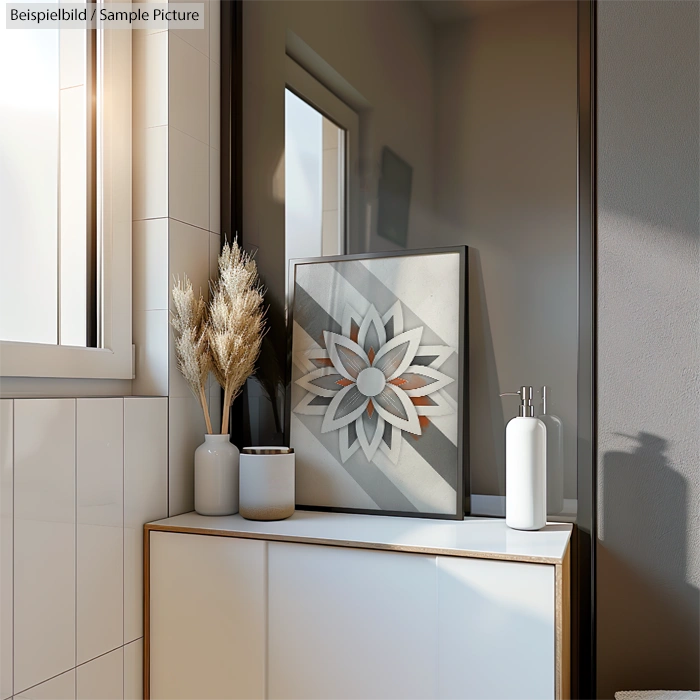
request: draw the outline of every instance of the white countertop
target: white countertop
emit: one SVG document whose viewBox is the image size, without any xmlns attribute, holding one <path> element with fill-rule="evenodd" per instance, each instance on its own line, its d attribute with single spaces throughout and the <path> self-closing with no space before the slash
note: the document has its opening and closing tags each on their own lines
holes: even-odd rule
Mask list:
<svg viewBox="0 0 700 700">
<path fill-rule="evenodd" d="M 572 532 L 572 525 L 567 523 L 548 524 L 543 530 L 533 532 L 519 531 L 508 528 L 503 519 L 471 517 L 458 521 L 305 511 L 299 510 L 287 520 L 266 522 L 245 520 L 239 515 L 216 517 L 202 516 L 192 512 L 147 524 L 145 529 L 247 538 L 414 552 L 421 553 L 559 564 L 565 558 Z"/>
</svg>

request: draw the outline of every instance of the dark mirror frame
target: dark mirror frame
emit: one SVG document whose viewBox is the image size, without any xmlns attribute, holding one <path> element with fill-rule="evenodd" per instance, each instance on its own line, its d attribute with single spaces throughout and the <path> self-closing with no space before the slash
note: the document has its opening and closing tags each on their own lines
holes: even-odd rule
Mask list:
<svg viewBox="0 0 700 700">
<path fill-rule="evenodd" d="M 593 698 L 596 694 L 596 592 L 595 586 L 596 504 L 596 317 L 596 214 L 595 127 L 595 54 L 596 0 L 578 0 L 578 422 L 577 483 L 578 509 L 573 541 L 572 576 L 572 696 L 576 698 Z M 222 243 L 232 241 L 237 234 L 239 242 L 246 244 L 242 226 L 242 0 L 221 0 L 221 219 Z M 250 441 L 246 391 L 235 403 L 231 419 L 232 441 L 242 447 Z"/>
</svg>

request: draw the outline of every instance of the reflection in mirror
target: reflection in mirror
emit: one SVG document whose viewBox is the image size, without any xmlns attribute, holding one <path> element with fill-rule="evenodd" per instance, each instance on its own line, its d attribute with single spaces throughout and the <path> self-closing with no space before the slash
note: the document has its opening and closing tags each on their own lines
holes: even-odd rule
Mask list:
<svg viewBox="0 0 700 700">
<path fill-rule="evenodd" d="M 243 4 L 243 189 L 245 243 L 259 248 L 258 263 L 274 307 L 284 309 L 286 268 L 289 257 L 326 254 L 324 233 L 325 165 L 324 117 L 341 125 L 314 96 L 295 86 L 290 98 L 289 61 L 357 116 L 357 132 L 347 137 L 345 166 L 333 170 L 345 206 L 338 221 L 345 222 L 344 252 L 356 253 L 466 245 L 470 248 L 469 290 L 471 511 L 476 514 L 502 514 L 505 489 L 504 425 L 514 413 L 511 405 L 502 405 L 499 393 L 527 385 L 548 387 L 547 412 L 562 431 L 550 453 L 549 515 L 576 515 L 577 335 L 577 11 L 575 1 L 531 1 L 427 0 L 307 2 L 290 1 Z M 309 115 L 304 128 L 313 129 L 313 156 L 301 150 L 299 136 L 291 132 L 296 109 Z M 283 364 L 287 348 L 282 313 L 277 315 L 270 337 Z M 279 161 L 286 158 L 286 182 L 282 197 L 276 182 Z M 260 440 L 265 433 L 263 415 L 251 417 Z M 292 219 L 303 214 L 310 220 L 295 224 Z M 536 412 L 543 414 L 540 394 Z"/>
<path fill-rule="evenodd" d="M 96 283 L 95 136 L 95 32 L 82 29 L 44 29 L 40 31 L 6 29 L 3 25 L 0 29 L 0 135 L 0 210 L 3 216 L 0 231 L 0 341 L 86 346 L 97 346 Z M 23 289 L 21 299 L 17 299 L 17 289 Z"/>
</svg>

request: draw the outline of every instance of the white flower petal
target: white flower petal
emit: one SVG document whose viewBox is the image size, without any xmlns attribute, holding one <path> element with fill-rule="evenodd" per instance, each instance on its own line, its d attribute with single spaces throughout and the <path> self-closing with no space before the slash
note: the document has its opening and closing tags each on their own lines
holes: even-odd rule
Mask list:
<svg viewBox="0 0 700 700">
<path fill-rule="evenodd" d="M 374 305 L 371 304 L 360 326 L 358 336 L 358 344 L 369 354 L 370 346 L 374 346 L 375 351 L 386 344 L 386 333 L 384 325 L 381 318 Z M 375 343 L 368 341 L 368 335 L 371 330 L 373 326 L 377 337 L 377 342 Z"/>
<path fill-rule="evenodd" d="M 349 426 L 347 425 L 339 428 L 339 446 L 341 461 L 344 464 L 360 447 L 359 441 L 356 437 L 352 444 L 349 444 Z"/>
<path fill-rule="evenodd" d="M 339 392 L 335 396 L 327 408 L 321 428 L 321 433 L 326 433 L 334 431 L 348 425 L 357 419 L 362 413 L 366 409 L 369 399 L 360 394 L 355 384 L 353 384 L 344 388 Z"/>
<path fill-rule="evenodd" d="M 379 350 L 373 361 L 373 366 L 381 370 L 385 375 L 387 382 L 401 375 L 411 364 L 420 344 L 423 327 L 420 327 L 400 334 L 389 341 Z"/>
<path fill-rule="evenodd" d="M 400 377 L 409 380 L 409 387 L 410 387 L 410 377 L 407 375 L 417 375 L 418 378 L 425 377 L 429 379 L 425 385 L 420 387 L 414 388 L 408 388 L 403 385 L 399 387 L 402 390 L 410 397 L 420 397 L 430 395 L 454 382 L 454 379 L 443 373 L 431 367 L 413 365 L 409 367 Z"/>
<path fill-rule="evenodd" d="M 404 332 L 404 325 L 403 312 L 401 302 L 397 300 L 391 308 L 382 318 L 382 321 L 385 327 L 385 330 L 390 321 L 393 320 L 392 337 L 399 335 Z"/>
<path fill-rule="evenodd" d="M 362 321 L 362 315 L 351 306 L 346 303 L 343 313 L 341 327 L 342 335 L 348 338 L 352 338 L 352 327 L 353 323 L 358 327 L 358 332 Z"/>
<path fill-rule="evenodd" d="M 442 392 L 438 391 L 431 395 L 430 398 L 434 403 L 434 405 L 424 406 L 416 406 L 416 410 L 419 416 L 435 416 L 433 417 L 451 415 L 456 414 L 456 408 L 446 399 L 446 395 Z"/>
<path fill-rule="evenodd" d="M 401 446 L 403 439 L 400 429 L 395 426 L 392 426 L 391 431 L 391 447 L 384 441 L 381 442 L 380 449 L 389 459 L 394 465 L 398 464 L 401 450 Z"/>
<path fill-rule="evenodd" d="M 361 446 L 367 460 L 371 462 L 373 459 L 377 450 L 383 439 L 385 423 L 384 419 L 378 415 L 373 437 L 369 440 L 365 428 L 365 414 L 362 414 L 355 422 L 356 429 L 360 446 Z"/>
<path fill-rule="evenodd" d="M 319 405 L 312 405 L 312 401 L 318 397 L 311 393 L 306 393 L 304 397 L 293 410 L 293 412 L 300 415 L 319 416 L 324 416 L 329 406 L 325 404 Z"/>
<path fill-rule="evenodd" d="M 408 396 L 403 391 L 388 383 L 382 393 L 373 399 L 374 406 L 379 414 L 385 421 L 402 430 L 419 436 L 422 432 L 416 409 Z M 386 408 L 393 404 L 392 411 Z M 404 415 L 399 415 L 393 412 L 395 410 Z M 398 400 L 399 404 L 394 403 Z"/>
<path fill-rule="evenodd" d="M 342 378 L 334 367 L 321 367 L 296 380 L 296 384 L 307 391 L 315 395 L 330 398 L 334 397 L 341 389 L 341 385 L 336 385 L 333 381 L 329 382 L 329 386 L 323 387 L 312 382 L 323 377 L 334 375 L 339 381 Z"/>
<path fill-rule="evenodd" d="M 370 365 L 367 355 L 361 347 L 350 339 L 329 331 L 324 331 L 324 337 L 329 357 L 335 368 L 343 377 L 355 381 L 359 373 Z"/>
<path fill-rule="evenodd" d="M 416 353 L 416 358 L 423 357 L 434 357 L 435 359 L 430 362 L 429 366 L 438 370 L 450 356 L 456 352 L 456 349 L 449 346 L 434 345 L 436 346 L 420 346 Z"/>
</svg>

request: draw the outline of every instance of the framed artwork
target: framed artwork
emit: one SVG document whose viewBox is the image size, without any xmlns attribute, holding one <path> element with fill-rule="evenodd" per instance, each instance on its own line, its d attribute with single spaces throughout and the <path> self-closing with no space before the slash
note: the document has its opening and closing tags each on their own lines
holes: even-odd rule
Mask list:
<svg viewBox="0 0 700 700">
<path fill-rule="evenodd" d="M 412 167 L 386 146 L 382 149 L 381 166 L 378 194 L 378 210 L 377 231 L 378 235 L 405 248 L 407 244 L 412 180 Z"/>
<path fill-rule="evenodd" d="M 454 519 L 463 518 L 465 486 L 468 482 L 467 247 L 293 260 L 290 264 L 289 328 L 290 344 L 290 386 L 287 392 L 287 438 L 296 455 L 296 499 L 298 508 Z"/>
</svg>

